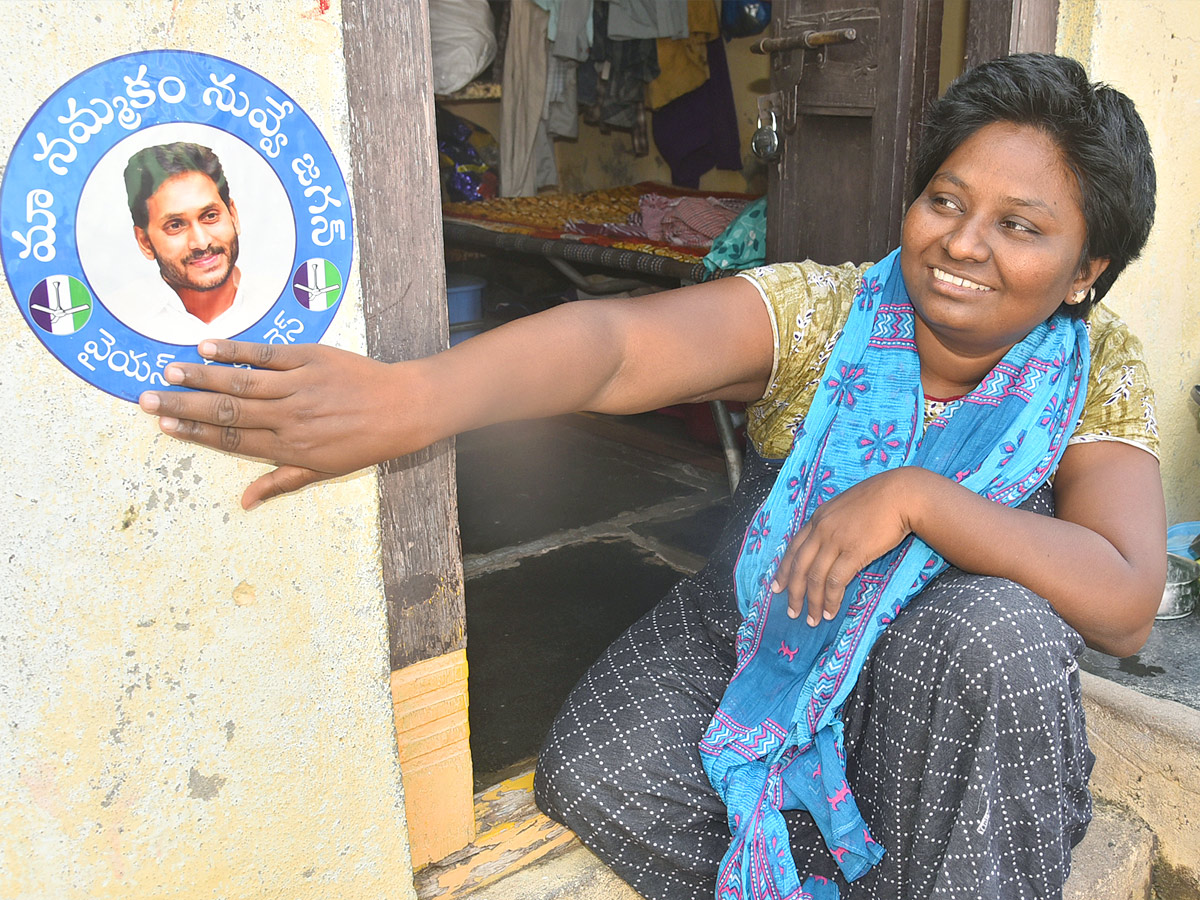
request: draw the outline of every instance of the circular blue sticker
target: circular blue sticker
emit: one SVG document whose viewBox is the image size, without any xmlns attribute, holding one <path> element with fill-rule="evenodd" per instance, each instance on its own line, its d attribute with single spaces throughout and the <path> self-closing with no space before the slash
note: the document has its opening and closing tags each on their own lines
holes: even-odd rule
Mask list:
<svg viewBox="0 0 1200 900">
<path fill-rule="evenodd" d="M 41 106 L 15 143 L 0 188 L 0 256 L 17 305 L 33 332 L 57 359 L 90 384 L 131 402 L 146 388 L 169 389 L 161 372 L 170 361 L 202 362 L 194 346 L 209 336 L 279 344 L 317 342 L 326 331 L 342 299 L 352 260 L 352 213 L 345 179 L 322 133 L 294 100 L 262 76 L 225 59 L 188 51 L 161 50 L 135 53 L 105 61 L 68 81 Z"/>
</svg>

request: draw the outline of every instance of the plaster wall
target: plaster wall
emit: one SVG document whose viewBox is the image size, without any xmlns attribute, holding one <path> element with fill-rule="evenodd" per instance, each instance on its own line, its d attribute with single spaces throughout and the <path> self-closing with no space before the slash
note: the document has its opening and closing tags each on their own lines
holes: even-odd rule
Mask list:
<svg viewBox="0 0 1200 900">
<path fill-rule="evenodd" d="M 1145 121 L 1154 150 L 1158 183 L 1156 222 L 1143 257 L 1128 268 L 1105 301 L 1128 322 L 1143 342 L 1156 392 L 1162 468 L 1170 523 L 1200 519 L 1200 425 L 1197 407 L 1188 397 L 1193 385 L 1200 383 L 1200 221 L 1200 149 L 1192 137 L 1200 131 L 1200 69 L 1193 62 L 1200 39 L 1200 7 L 1192 0 L 1061 0 L 1057 51 L 1081 60 L 1093 78 L 1111 84 L 1132 97 Z"/>
<path fill-rule="evenodd" d="M 0 291 L 0 345 L 6 349 L 0 384 L 0 710 L 0 896 L 20 900 L 174 897 L 400 898 L 414 896 L 389 690 L 386 624 L 380 569 L 375 475 L 371 471 L 243 513 L 237 503 L 241 490 L 264 466 L 169 440 L 135 406 L 87 385 L 56 362 L 25 325 L 5 283 Z M 91 65 L 127 52 L 159 48 L 194 49 L 226 57 L 260 73 L 295 98 L 324 132 L 348 177 L 348 128 L 340 7 L 338 0 L 89 0 L 85 3 L 8 0 L 0 8 L 0 162 L 5 161 L 25 122 L 60 84 Z M 356 271 L 326 341 L 359 351 L 365 344 Z"/>
</svg>

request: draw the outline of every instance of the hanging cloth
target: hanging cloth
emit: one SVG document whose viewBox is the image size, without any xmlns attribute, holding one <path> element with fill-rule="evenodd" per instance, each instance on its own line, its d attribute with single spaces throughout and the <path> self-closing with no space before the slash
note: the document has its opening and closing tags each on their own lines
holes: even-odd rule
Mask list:
<svg viewBox="0 0 1200 900">
<path fill-rule="evenodd" d="M 688 0 L 687 7 L 689 36 L 683 39 L 661 38 L 657 39 L 657 54 L 661 74 L 646 86 L 646 107 L 655 110 L 701 86 L 709 79 L 708 44 L 720 36 L 719 18 L 714 0 Z"/>
<path fill-rule="evenodd" d="M 546 104 L 548 69 L 548 13 L 530 0 L 512 0 L 504 64 L 501 99 L 500 158 L 501 195 L 505 197 L 533 196 L 540 187 L 557 183 L 557 172 L 553 148 L 544 119 Z"/>
<path fill-rule="evenodd" d="M 780 809 L 805 809 L 811 814 L 847 881 L 865 874 L 885 853 L 869 833 L 846 779 L 840 713 L 875 639 L 912 597 L 948 565 L 940 555 L 913 534 L 865 568 L 848 586 L 836 618 L 813 627 L 787 616 L 787 593 L 774 594 L 769 587 L 789 541 L 819 505 L 872 475 L 904 465 L 920 466 L 941 474 L 998 503 L 1017 506 L 1052 473 L 1082 412 L 1089 366 L 1087 334 L 1083 322 L 1055 314 L 1015 345 L 949 417 L 937 417 L 922 434 L 924 404 L 912 309 L 895 252 L 865 272 L 842 336 L 838 339 L 809 412 L 769 496 L 750 522 L 735 570 L 736 593 L 743 620 L 737 635 L 737 668 L 699 748 L 710 781 L 726 804 L 733 841 L 718 870 L 717 900 L 827 900 L 839 896 L 835 883 L 815 876 L 799 881 Z"/>
<path fill-rule="evenodd" d="M 743 167 L 737 114 L 725 52 L 722 39 L 718 38 L 708 43 L 706 51 L 710 76 L 701 86 L 654 111 L 652 125 L 654 142 L 670 169 L 673 184 L 697 189 L 702 175 L 714 167 L 724 170 L 739 170 Z"/>
<path fill-rule="evenodd" d="M 543 117 L 548 135 L 555 138 L 577 139 L 579 120 L 577 81 L 578 65 L 588 58 L 591 42 L 593 17 L 592 0 L 533 0 L 549 13 L 548 32 L 550 50 L 547 62 L 547 81 Z"/>
</svg>

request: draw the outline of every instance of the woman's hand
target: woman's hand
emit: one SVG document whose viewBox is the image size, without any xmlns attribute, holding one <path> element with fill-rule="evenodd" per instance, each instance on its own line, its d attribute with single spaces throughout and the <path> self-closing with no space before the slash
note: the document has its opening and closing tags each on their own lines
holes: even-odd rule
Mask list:
<svg viewBox="0 0 1200 900">
<path fill-rule="evenodd" d="M 788 591 L 788 615 L 796 619 L 807 609 L 807 622 L 815 626 L 823 619 L 833 619 L 841 603 L 847 586 L 864 567 L 899 544 L 912 531 L 904 511 L 904 500 L 913 486 L 907 484 L 920 469 L 900 468 L 878 474 L 860 482 L 819 507 L 791 541 L 778 568 L 772 588 L 776 593 Z"/>
<path fill-rule="evenodd" d="M 1055 517 L 996 503 L 949 479 L 919 467 L 903 467 L 868 478 L 821 506 L 789 545 L 776 576 L 777 591 L 788 590 L 789 614 L 797 618 L 804 610 L 811 625 L 835 614 L 848 584 L 860 570 L 913 532 L 952 565 L 966 572 L 1010 579 L 1046 598 L 1067 623 L 1080 632 L 1089 646 L 1118 657 L 1137 652 L 1148 636 L 1164 586 L 1166 517 L 1157 458 L 1143 449 L 1111 440 L 1070 445 L 1065 451 L 1054 480 Z"/>
<path fill-rule="evenodd" d="M 420 419 L 411 415 L 414 389 L 398 383 L 399 368 L 323 345 L 283 346 L 212 340 L 199 344 L 200 356 L 222 365 L 171 363 L 164 371 L 166 381 L 196 390 L 184 392 L 144 392 L 138 400 L 142 410 L 158 416 L 161 430 L 174 437 L 229 452 L 273 461 L 279 468 L 255 480 L 242 495 L 242 507 L 249 509 L 267 499 L 326 478 L 338 476 L 423 446 L 415 436 L 407 446 L 396 446 L 397 427 Z"/>
<path fill-rule="evenodd" d="M 772 364 L 773 333 L 765 306 L 753 285 L 741 279 L 728 279 L 630 300 L 581 301 L 515 320 L 433 356 L 389 365 L 322 345 L 279 346 L 212 340 L 199 344 L 200 355 L 209 361 L 243 366 L 172 363 L 164 370 L 167 382 L 192 388 L 193 392 L 149 391 L 140 398 L 141 409 L 159 416 L 162 431 L 179 439 L 275 462 L 280 468 L 252 483 L 241 499 L 244 507 L 317 481 L 413 452 L 448 436 L 503 421 L 550 416 L 584 409 L 614 413 L 639 412 L 687 400 L 710 399 L 754 400 L 762 395 Z"/>
</svg>

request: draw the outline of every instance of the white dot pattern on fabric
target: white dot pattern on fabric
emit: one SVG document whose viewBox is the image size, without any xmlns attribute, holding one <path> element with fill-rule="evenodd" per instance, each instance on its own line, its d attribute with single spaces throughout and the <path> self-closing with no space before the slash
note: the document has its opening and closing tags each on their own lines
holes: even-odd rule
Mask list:
<svg viewBox="0 0 1200 900">
<path fill-rule="evenodd" d="M 881 863 L 853 884 L 844 881 L 811 818 L 803 812 L 785 812 L 799 872 L 834 878 L 846 900 L 1058 898 L 1070 869 L 1070 848 L 1082 838 L 1092 811 L 1086 782 L 1094 759 L 1087 746 L 1075 659 L 1084 645 L 1044 599 L 1009 581 L 948 570 L 915 599 L 876 643 L 844 712 L 848 771 L 858 804 L 874 836 L 888 850 Z M 725 810 L 701 768 L 697 747 L 734 669 L 734 633 L 739 621 L 732 589 L 732 569 L 745 525 L 772 484 L 777 465 L 750 453 L 730 521 L 710 564 L 694 578 L 686 579 L 612 645 L 580 680 L 546 738 L 536 773 L 535 792 L 539 808 L 566 825 L 643 896 L 657 900 L 707 900 L 714 896 L 716 869 L 731 840 Z M 1043 488 L 1025 507 L 1048 513 L 1050 492 Z"/>
</svg>

